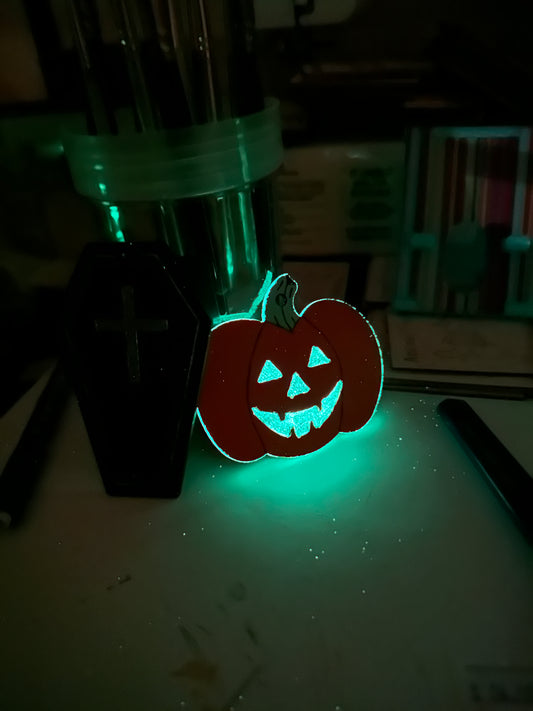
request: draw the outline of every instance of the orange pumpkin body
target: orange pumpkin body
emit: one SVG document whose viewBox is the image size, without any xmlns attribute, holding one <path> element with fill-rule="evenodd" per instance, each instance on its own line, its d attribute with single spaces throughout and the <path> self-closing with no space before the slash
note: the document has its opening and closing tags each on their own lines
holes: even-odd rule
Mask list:
<svg viewBox="0 0 533 711">
<path fill-rule="evenodd" d="M 373 330 L 361 314 L 343 301 L 325 299 L 314 302 L 304 309 L 292 331 L 268 322 L 246 319 L 225 322 L 212 330 L 198 407 L 202 424 L 215 445 L 227 456 L 238 461 L 253 461 L 267 454 L 284 457 L 304 455 L 320 448 L 332 440 L 338 433 L 355 431 L 365 425 L 372 415 L 380 398 L 383 374 L 380 347 Z M 313 362 L 313 353 L 319 354 L 319 362 Z"/>
</svg>

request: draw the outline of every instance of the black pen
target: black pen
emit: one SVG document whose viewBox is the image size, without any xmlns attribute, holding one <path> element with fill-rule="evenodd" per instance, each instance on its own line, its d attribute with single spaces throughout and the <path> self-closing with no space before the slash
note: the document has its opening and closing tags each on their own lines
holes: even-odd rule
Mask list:
<svg viewBox="0 0 533 711">
<path fill-rule="evenodd" d="M 33 494 L 47 457 L 50 444 L 55 433 L 69 390 L 68 383 L 60 365 L 56 365 L 47 383 L 40 396 L 20 438 L 3 471 L 0 475 L 0 527 L 8 528 L 19 523 Z"/>
<path fill-rule="evenodd" d="M 517 525 L 528 539 L 533 543 L 533 479 L 471 407 L 465 401 L 458 399 L 445 399 L 437 406 L 437 410 L 459 439 L 471 457 L 491 484 L 494 490 L 513 516 Z"/>
</svg>

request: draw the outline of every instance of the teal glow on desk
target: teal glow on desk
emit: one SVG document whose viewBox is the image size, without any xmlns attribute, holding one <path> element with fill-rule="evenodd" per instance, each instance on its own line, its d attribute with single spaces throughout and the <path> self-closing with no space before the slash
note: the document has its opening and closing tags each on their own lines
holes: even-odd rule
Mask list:
<svg viewBox="0 0 533 711">
<path fill-rule="evenodd" d="M 515 709 L 533 683 L 533 552 L 459 445 L 434 412 L 439 397 L 385 392 L 379 412 L 363 432 L 341 436 L 325 449 L 299 460 L 264 460 L 241 466 L 218 454 L 200 430 L 195 433 L 182 495 L 178 500 L 115 499 L 105 495 L 75 401 L 69 404 L 36 500 L 24 527 L 0 535 L 0 696 L 2 709 L 18 710 L 155 710 L 228 711 L 394 710 Z M 533 471 L 531 443 L 532 402 L 469 400 L 527 469 Z M 36 399 L 33 391 L 0 421 L 0 461 L 3 465 Z M 501 693 L 517 697 L 506 705 Z"/>
</svg>

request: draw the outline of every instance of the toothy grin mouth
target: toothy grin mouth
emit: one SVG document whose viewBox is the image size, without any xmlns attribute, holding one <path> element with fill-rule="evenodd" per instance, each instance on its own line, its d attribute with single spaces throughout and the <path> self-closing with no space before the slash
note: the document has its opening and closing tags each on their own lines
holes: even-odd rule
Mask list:
<svg viewBox="0 0 533 711">
<path fill-rule="evenodd" d="M 252 412 L 264 425 L 277 434 L 283 437 L 289 438 L 294 430 L 296 437 L 299 438 L 309 433 L 312 424 L 318 430 L 328 419 L 331 415 L 339 399 L 343 387 L 343 383 L 340 379 L 331 391 L 321 401 L 320 406 L 316 405 L 302 410 L 286 413 L 283 420 L 277 412 L 269 411 L 263 411 L 256 407 L 252 407 Z"/>
</svg>

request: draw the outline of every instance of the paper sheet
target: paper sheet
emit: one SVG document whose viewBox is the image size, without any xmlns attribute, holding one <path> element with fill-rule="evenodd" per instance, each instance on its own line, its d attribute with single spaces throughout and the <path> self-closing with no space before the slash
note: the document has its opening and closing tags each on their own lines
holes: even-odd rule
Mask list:
<svg viewBox="0 0 533 711">
<path fill-rule="evenodd" d="M 533 327 L 527 323 L 495 320 L 413 317 L 390 313 L 388 319 L 391 359 L 391 365 L 396 368 L 482 373 L 495 373 L 519 375 L 533 375 Z"/>
</svg>

